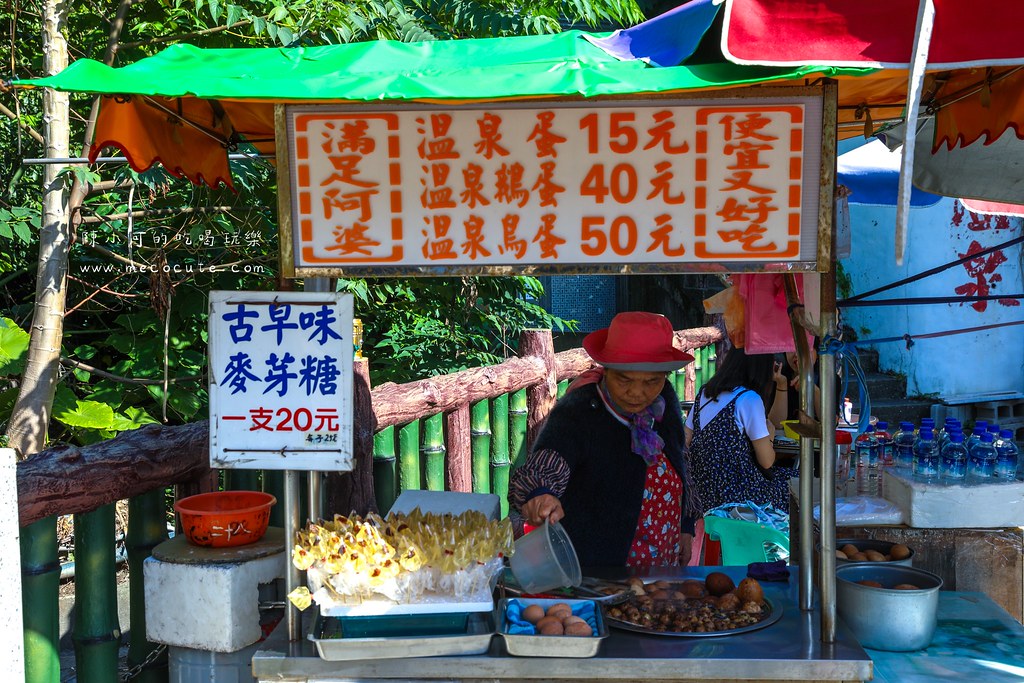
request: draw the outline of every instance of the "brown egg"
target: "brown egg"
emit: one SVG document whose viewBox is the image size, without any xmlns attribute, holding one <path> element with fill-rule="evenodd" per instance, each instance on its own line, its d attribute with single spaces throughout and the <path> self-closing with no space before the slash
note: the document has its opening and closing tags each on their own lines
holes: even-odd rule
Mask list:
<svg viewBox="0 0 1024 683">
<path fill-rule="evenodd" d="M 666 600 L 671 598 L 671 593 L 666 590 L 658 590 L 650 594 L 652 599 L 657 600 Z"/>
<path fill-rule="evenodd" d="M 763 602 L 764 598 L 763 590 L 760 584 L 754 579 L 748 577 L 742 580 L 736 590 L 737 595 L 743 603 L 754 602 L 759 604 Z"/>
<path fill-rule="evenodd" d="M 911 584 L 898 584 L 894 586 L 893 585 L 893 589 L 898 590 L 921 590 L 918 586 Z"/>
<path fill-rule="evenodd" d="M 705 583 L 693 579 L 684 581 L 680 587 L 680 591 L 689 598 L 697 598 L 705 596 Z"/>
<path fill-rule="evenodd" d="M 724 611 L 730 611 L 738 609 L 742 602 L 735 592 L 730 592 L 720 596 L 718 607 Z"/>
<path fill-rule="evenodd" d="M 573 615 L 563 618 L 562 621 L 563 627 L 567 627 L 574 623 L 586 623 L 586 619 Z"/>
<path fill-rule="evenodd" d="M 856 561 L 867 561 L 867 555 L 862 552 L 857 552 L 849 556 L 849 559 Z"/>
<path fill-rule="evenodd" d="M 840 549 L 849 557 L 859 552 L 859 548 L 852 544 L 846 544 Z"/>
<path fill-rule="evenodd" d="M 654 587 L 660 590 L 669 590 L 672 586 L 670 582 L 663 580 L 659 580 L 654 582 Z"/>
<path fill-rule="evenodd" d="M 546 615 L 558 618 L 559 620 L 572 615 L 572 607 L 565 603 L 556 603 L 547 608 Z"/>
<path fill-rule="evenodd" d="M 911 552 L 909 548 L 902 544 L 894 544 L 890 550 L 890 554 L 893 560 L 903 560 L 910 556 Z"/>
<path fill-rule="evenodd" d="M 536 626 L 538 633 L 545 635 L 562 635 L 564 632 L 564 628 L 559 618 L 552 616 L 546 616 L 538 622 Z"/>
<path fill-rule="evenodd" d="M 870 580 L 862 580 L 855 582 L 861 585 L 879 588 L 883 588 L 882 584 L 878 582 Z"/>
<path fill-rule="evenodd" d="M 542 606 L 535 604 L 530 604 L 522 610 L 522 618 L 532 624 L 536 624 L 545 616 L 545 612 Z"/>
<path fill-rule="evenodd" d="M 585 620 L 581 620 L 578 622 L 574 622 L 569 624 L 564 627 L 564 635 L 569 636 L 578 636 L 583 637 L 590 636 L 594 633 L 591 627 Z"/>
<path fill-rule="evenodd" d="M 753 601 L 748 601 L 750 602 L 745 602 L 742 606 L 741 611 L 745 613 L 752 614 L 758 614 L 762 612 L 761 603 Z"/>
<path fill-rule="evenodd" d="M 721 572 L 710 572 L 705 579 L 705 585 L 708 592 L 714 596 L 720 596 L 731 591 L 735 588 L 735 584 L 729 576 Z"/>
<path fill-rule="evenodd" d="M 877 562 L 882 562 L 886 561 L 885 555 L 875 550 L 866 550 L 864 553 L 868 561 Z"/>
<path fill-rule="evenodd" d="M 836 550 L 836 558 L 839 559 L 845 559 L 843 560 L 849 559 L 847 555 L 841 550 Z"/>
</svg>

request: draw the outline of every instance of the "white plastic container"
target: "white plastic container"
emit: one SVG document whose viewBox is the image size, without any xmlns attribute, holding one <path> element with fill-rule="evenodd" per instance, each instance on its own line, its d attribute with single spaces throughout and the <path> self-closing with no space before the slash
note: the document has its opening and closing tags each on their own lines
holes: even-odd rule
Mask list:
<svg viewBox="0 0 1024 683">
<path fill-rule="evenodd" d="M 576 587 L 582 582 L 582 574 L 578 559 L 568 535 L 560 524 L 545 521 L 544 525 L 535 529 L 517 540 L 515 544 L 515 550 L 510 559 L 510 568 L 516 580 L 526 593 L 537 593 L 562 587 Z"/>
</svg>

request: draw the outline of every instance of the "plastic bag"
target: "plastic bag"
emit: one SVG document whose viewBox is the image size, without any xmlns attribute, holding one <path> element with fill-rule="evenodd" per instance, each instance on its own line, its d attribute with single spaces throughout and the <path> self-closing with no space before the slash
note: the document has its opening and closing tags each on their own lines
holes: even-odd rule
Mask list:
<svg viewBox="0 0 1024 683">
<path fill-rule="evenodd" d="M 904 523 L 904 517 L 903 510 L 897 505 L 883 498 L 871 496 L 854 496 L 836 498 L 836 526 L 887 525 L 898 525 Z M 813 510 L 813 515 L 816 522 L 820 522 L 820 505 L 816 504 Z"/>
</svg>

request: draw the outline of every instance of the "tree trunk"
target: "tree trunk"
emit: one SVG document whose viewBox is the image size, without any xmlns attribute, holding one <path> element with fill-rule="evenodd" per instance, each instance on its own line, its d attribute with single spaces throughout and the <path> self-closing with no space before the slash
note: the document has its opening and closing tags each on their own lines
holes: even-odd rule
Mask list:
<svg viewBox="0 0 1024 683">
<path fill-rule="evenodd" d="M 48 449 L 17 464 L 19 519 L 22 526 L 56 514 L 76 514 L 94 510 L 113 501 L 132 498 L 155 488 L 192 481 L 209 474 L 208 421 L 202 421 L 179 426 L 147 425 L 109 440 L 82 447 L 63 445 Z"/>
<path fill-rule="evenodd" d="M 19 392 L 7 430 L 9 445 L 17 451 L 20 460 L 40 450 L 44 446 L 58 374 L 66 291 L 67 260 L 69 245 L 68 196 L 59 166 L 48 163 L 44 168 L 42 227 L 40 231 L 35 304 L 30 334 L 30 342 Z M 69 94 L 45 88 L 43 95 L 43 116 L 47 158 L 65 158 L 70 157 Z M 66 5 L 53 2 L 43 2 L 43 38 L 44 68 L 46 75 L 54 75 L 68 66 L 66 41 L 62 32 Z"/>
<path fill-rule="evenodd" d="M 363 515 L 370 511 L 377 511 L 373 481 L 373 437 L 380 427 L 374 416 L 370 387 L 368 359 L 356 359 L 353 364 L 353 453 L 354 457 L 353 470 L 347 473 L 328 473 L 326 485 L 327 510 L 344 514 L 354 512 Z"/>
<path fill-rule="evenodd" d="M 527 390 L 529 411 L 528 415 L 526 448 L 529 452 L 557 398 L 557 375 L 552 334 L 550 330 L 525 330 L 521 336 L 520 347 L 522 355 L 542 358 L 546 373 L 541 382 L 531 385 Z"/>
</svg>

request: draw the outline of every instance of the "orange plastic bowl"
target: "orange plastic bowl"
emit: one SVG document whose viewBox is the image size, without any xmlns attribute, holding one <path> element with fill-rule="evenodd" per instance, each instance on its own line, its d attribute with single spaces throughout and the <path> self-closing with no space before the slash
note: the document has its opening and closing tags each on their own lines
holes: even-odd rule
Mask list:
<svg viewBox="0 0 1024 683">
<path fill-rule="evenodd" d="M 270 494 L 254 491 L 220 491 L 195 495 L 177 501 L 173 507 L 180 514 L 182 530 L 188 541 L 198 546 L 219 548 L 245 545 L 258 541 L 265 533 L 269 523 L 270 509 L 276 502 L 276 498 Z"/>
</svg>

